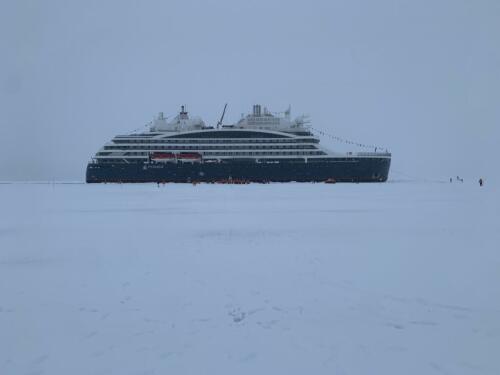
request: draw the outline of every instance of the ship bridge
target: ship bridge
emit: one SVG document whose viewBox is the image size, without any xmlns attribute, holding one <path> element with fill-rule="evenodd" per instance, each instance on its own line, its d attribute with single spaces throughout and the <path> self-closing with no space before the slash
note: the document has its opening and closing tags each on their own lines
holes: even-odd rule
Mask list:
<svg viewBox="0 0 500 375">
<path fill-rule="evenodd" d="M 259 129 L 274 130 L 288 132 L 306 132 L 306 123 L 308 125 L 307 116 L 303 115 L 291 120 L 290 116 L 291 112 L 291 106 L 285 111 L 281 113 L 272 113 L 265 107 L 263 108 L 258 104 L 253 106 L 253 112 L 243 117 L 235 124 L 228 127 L 251 129 Z"/>
</svg>

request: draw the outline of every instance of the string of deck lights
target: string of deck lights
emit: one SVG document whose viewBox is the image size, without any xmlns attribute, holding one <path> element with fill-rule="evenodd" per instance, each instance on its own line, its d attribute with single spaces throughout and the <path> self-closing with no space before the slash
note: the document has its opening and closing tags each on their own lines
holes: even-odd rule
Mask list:
<svg viewBox="0 0 500 375">
<path fill-rule="evenodd" d="M 383 149 L 383 147 L 378 146 L 374 145 L 370 145 L 356 142 L 330 134 L 322 130 L 318 129 L 315 128 L 311 126 L 310 129 L 311 129 L 323 136 L 325 136 L 335 141 L 340 142 L 346 144 L 354 145 L 362 148 L 373 149 L 377 150 L 378 149 Z"/>
</svg>

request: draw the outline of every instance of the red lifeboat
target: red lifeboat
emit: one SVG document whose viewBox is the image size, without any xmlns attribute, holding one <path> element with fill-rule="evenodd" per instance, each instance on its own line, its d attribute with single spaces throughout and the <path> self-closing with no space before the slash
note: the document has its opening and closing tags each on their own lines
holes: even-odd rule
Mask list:
<svg viewBox="0 0 500 375">
<path fill-rule="evenodd" d="M 168 161 L 175 160 L 176 157 L 174 153 L 166 152 L 155 152 L 151 154 L 151 159 L 157 161 Z"/>
<path fill-rule="evenodd" d="M 200 153 L 190 152 L 182 152 L 177 155 L 178 160 L 179 159 L 188 160 L 201 160 L 202 156 Z"/>
</svg>

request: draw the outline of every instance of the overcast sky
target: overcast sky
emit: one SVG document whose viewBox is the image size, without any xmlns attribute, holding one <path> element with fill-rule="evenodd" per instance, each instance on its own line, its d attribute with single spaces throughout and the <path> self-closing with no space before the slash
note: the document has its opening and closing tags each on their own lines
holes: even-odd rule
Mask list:
<svg viewBox="0 0 500 375">
<path fill-rule="evenodd" d="M 183 1 L 47 1 L 3 0 L 0 6 L 0 180 L 83 180 L 87 162 L 98 149 L 115 135 L 141 127 L 160 111 L 173 116 L 181 104 L 187 104 L 190 114 L 201 116 L 208 124 L 215 124 L 225 103 L 229 102 L 226 123 L 235 121 L 254 104 L 261 103 L 273 111 L 283 110 L 291 103 L 293 115 L 309 113 L 314 127 L 345 138 L 386 147 L 393 153 L 392 177 L 414 176 L 435 179 L 458 175 L 493 179 L 499 172 L 497 150 L 500 138 L 500 0 L 358 1 L 354 0 L 304 1 L 251 0 Z M 324 139 L 322 143 L 332 149 L 345 150 L 345 146 Z"/>
</svg>

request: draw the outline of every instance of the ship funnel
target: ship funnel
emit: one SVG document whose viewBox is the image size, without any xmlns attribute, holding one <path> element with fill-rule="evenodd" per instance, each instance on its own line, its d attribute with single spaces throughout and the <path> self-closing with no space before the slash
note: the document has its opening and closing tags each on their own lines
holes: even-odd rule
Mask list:
<svg viewBox="0 0 500 375">
<path fill-rule="evenodd" d="M 259 105 L 254 105 L 253 108 L 253 115 L 256 116 L 261 116 L 261 106 Z"/>
<path fill-rule="evenodd" d="M 185 107 L 183 104 L 181 107 L 181 111 L 179 115 L 179 118 L 182 119 L 188 119 L 188 114 L 186 110 L 185 111 Z"/>
</svg>

